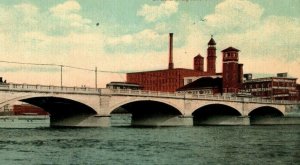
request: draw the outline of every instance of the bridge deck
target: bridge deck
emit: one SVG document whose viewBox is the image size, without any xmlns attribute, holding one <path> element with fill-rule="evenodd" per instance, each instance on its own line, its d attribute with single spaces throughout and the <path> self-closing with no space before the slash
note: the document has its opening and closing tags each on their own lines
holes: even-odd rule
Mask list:
<svg viewBox="0 0 300 165">
<path fill-rule="evenodd" d="M 163 97 L 171 98 L 201 100 L 212 100 L 240 102 L 266 103 L 273 104 L 299 104 L 299 101 L 276 100 L 266 99 L 255 97 L 238 97 L 231 94 L 215 95 L 202 95 L 198 94 L 178 93 L 177 92 L 173 93 L 169 92 L 151 91 L 138 90 L 122 89 L 94 88 L 84 87 L 80 87 L 50 86 L 42 85 L 20 84 L 16 84 L 11 83 L 7 84 L 0 84 L 0 91 L 28 92 L 47 93 L 57 93 L 80 94 L 103 95 L 116 95 L 137 96 L 154 97 L 158 97 L 165 98 Z"/>
</svg>

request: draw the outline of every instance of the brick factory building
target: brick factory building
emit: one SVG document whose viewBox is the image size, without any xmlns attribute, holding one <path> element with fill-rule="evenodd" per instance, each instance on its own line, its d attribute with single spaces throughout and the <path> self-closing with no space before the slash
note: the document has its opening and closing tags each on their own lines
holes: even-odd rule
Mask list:
<svg viewBox="0 0 300 165">
<path fill-rule="evenodd" d="M 299 84 L 296 84 L 296 82 L 297 78 L 291 78 L 287 77 L 287 74 L 277 74 L 277 77 L 269 77 L 263 78 L 251 79 L 245 80 L 242 87 L 242 91 L 251 93 L 252 96 L 259 97 L 268 99 L 281 100 L 300 100 L 300 93 Z"/>
<path fill-rule="evenodd" d="M 143 90 L 159 91 L 170 92 L 175 92 L 176 90 L 184 85 L 184 78 L 187 77 L 210 76 L 216 75 L 216 43 L 212 37 L 208 43 L 207 56 L 207 72 L 204 71 L 204 58 L 199 54 L 194 57 L 194 69 L 174 68 L 173 57 L 173 33 L 169 33 L 169 60 L 168 69 L 140 72 L 131 73 L 127 73 L 127 83 L 133 83 L 138 84 L 142 86 Z"/>
<path fill-rule="evenodd" d="M 252 79 L 252 74 L 243 74 L 243 64 L 239 64 L 239 50 L 233 47 L 229 47 L 221 51 L 222 53 L 222 73 L 216 73 L 216 43 L 212 36 L 208 43 L 207 54 L 207 72 L 204 71 L 204 58 L 199 54 L 194 57 L 194 69 L 174 68 L 173 59 L 173 34 L 170 32 L 169 41 L 169 62 L 168 69 L 131 73 L 127 73 L 127 83 L 134 83 L 139 85 L 144 90 L 171 92 L 179 91 L 177 92 L 186 92 L 200 94 L 212 94 L 235 93 L 239 93 L 250 94 L 255 97 L 259 97 L 271 99 L 284 100 L 300 100 L 300 85 L 296 83 L 297 78 L 288 78 L 286 74 L 280 74 L 276 77 L 271 77 L 255 79 Z M 244 82 L 244 75 L 246 79 Z"/>
</svg>

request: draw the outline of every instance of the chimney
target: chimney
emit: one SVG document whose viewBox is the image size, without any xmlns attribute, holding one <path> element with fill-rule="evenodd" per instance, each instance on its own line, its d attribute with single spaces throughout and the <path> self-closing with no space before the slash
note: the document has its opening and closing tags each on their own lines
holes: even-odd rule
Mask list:
<svg viewBox="0 0 300 165">
<path fill-rule="evenodd" d="M 169 65 L 168 69 L 174 69 L 173 56 L 173 33 L 169 33 Z"/>
</svg>

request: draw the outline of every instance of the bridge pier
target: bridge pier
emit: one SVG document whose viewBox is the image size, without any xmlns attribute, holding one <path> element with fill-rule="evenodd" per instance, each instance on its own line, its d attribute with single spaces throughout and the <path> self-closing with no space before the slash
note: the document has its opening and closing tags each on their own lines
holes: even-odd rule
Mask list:
<svg viewBox="0 0 300 165">
<path fill-rule="evenodd" d="M 300 117 L 262 117 L 260 118 L 256 118 L 251 120 L 251 125 L 293 125 L 300 124 Z"/>
<path fill-rule="evenodd" d="M 195 119 L 194 121 L 194 125 L 250 125 L 250 120 L 248 116 L 213 116 L 215 117 L 210 117 L 206 119 L 203 120 L 199 120 Z"/>
<path fill-rule="evenodd" d="M 163 116 L 145 117 L 132 117 L 132 120 L 131 125 L 134 126 L 193 126 L 193 120 L 192 116 L 184 116 L 180 115 L 178 116 Z"/>
<path fill-rule="evenodd" d="M 64 118 L 58 118 L 60 119 L 55 118 L 51 118 L 51 120 L 50 125 L 56 127 L 107 127 L 111 126 L 110 116 L 89 115 L 88 115 L 77 115 L 79 116 L 75 116 Z"/>
</svg>

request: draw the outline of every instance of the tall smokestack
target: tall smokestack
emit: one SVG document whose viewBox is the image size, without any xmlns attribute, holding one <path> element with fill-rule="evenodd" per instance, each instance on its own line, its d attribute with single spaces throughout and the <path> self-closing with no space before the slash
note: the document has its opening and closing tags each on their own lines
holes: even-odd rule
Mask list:
<svg viewBox="0 0 300 165">
<path fill-rule="evenodd" d="M 169 33 L 169 65 L 168 69 L 174 69 L 173 56 L 173 33 Z"/>
</svg>

